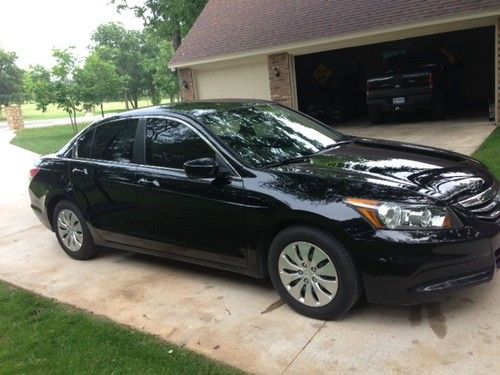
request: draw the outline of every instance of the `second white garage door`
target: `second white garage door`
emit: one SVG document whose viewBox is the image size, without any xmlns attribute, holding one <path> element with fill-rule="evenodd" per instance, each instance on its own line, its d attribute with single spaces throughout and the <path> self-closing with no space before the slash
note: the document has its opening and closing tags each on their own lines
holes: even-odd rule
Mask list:
<svg viewBox="0 0 500 375">
<path fill-rule="evenodd" d="M 270 93 L 267 64 L 266 60 L 254 62 L 222 67 L 212 68 L 194 71 L 196 82 L 197 99 L 245 98 L 260 99 L 270 99 Z"/>
</svg>

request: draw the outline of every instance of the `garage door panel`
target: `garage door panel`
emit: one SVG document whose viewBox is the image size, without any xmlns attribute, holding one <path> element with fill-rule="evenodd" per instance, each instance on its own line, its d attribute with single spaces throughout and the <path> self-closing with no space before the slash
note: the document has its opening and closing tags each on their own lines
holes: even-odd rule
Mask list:
<svg viewBox="0 0 500 375">
<path fill-rule="evenodd" d="M 250 63 L 205 70 L 196 70 L 195 72 L 197 91 L 197 98 L 202 99 L 241 98 L 264 99 L 270 100 L 270 92 L 267 67 L 267 61 Z"/>
</svg>

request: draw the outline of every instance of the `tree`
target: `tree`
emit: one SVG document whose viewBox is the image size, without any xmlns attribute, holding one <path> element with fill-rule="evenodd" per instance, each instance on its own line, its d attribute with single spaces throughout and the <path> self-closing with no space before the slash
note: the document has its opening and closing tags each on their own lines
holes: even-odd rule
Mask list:
<svg viewBox="0 0 500 375">
<path fill-rule="evenodd" d="M 57 62 L 52 68 L 52 80 L 54 85 L 55 103 L 57 106 L 67 112 L 70 118 L 71 124 L 75 133 L 77 133 L 76 113 L 80 110 L 81 98 L 80 90 L 74 78 L 77 70 L 77 61 L 72 47 L 65 49 L 53 49 L 53 56 Z"/>
<path fill-rule="evenodd" d="M 76 114 L 79 109 L 81 98 L 80 89 L 74 79 L 77 68 L 77 60 L 73 53 L 72 48 L 65 49 L 53 49 L 53 56 L 57 62 L 50 71 L 39 65 L 30 67 L 25 80 L 25 85 L 26 89 L 30 94 L 37 105 L 37 109 L 41 110 L 45 112 L 49 104 L 54 104 L 68 113 L 73 130 L 76 134 L 77 130 Z"/>
<path fill-rule="evenodd" d="M 13 52 L 7 52 L 0 48 L 0 110 L 2 106 L 7 106 L 13 103 L 20 103 L 23 99 L 23 71 L 16 65 L 17 55 Z"/>
<path fill-rule="evenodd" d="M 141 54 L 142 37 L 140 32 L 132 30 L 126 30 L 120 23 L 107 23 L 99 26 L 92 36 L 93 45 L 92 52 L 98 54 L 102 60 L 112 62 L 116 68 L 117 74 L 121 77 L 123 84 L 123 95 L 128 108 L 129 104 L 134 108 L 138 108 L 138 103 L 139 97 L 144 88 L 144 69 L 141 63 L 143 57 Z"/>
<path fill-rule="evenodd" d="M 173 55 L 173 50 L 169 41 L 165 40 L 159 40 L 152 31 L 145 30 L 143 33 L 143 44 L 141 50 L 141 54 L 143 58 L 141 62 L 144 70 L 144 79 L 145 87 L 151 98 L 153 104 L 159 104 L 163 96 L 168 96 L 172 102 L 179 91 L 177 75 L 169 69 L 168 65 Z"/>
<path fill-rule="evenodd" d="M 179 80 L 177 74 L 169 68 L 169 62 L 173 56 L 173 49 L 171 45 L 168 41 L 159 42 L 159 50 L 152 63 L 154 64 L 155 70 L 153 77 L 155 87 L 159 90 L 162 96 L 168 96 L 171 102 L 173 102 L 175 97 L 179 94 Z"/>
<path fill-rule="evenodd" d="M 52 81 L 51 72 L 40 65 L 34 65 L 36 66 L 31 66 L 25 76 L 24 85 L 26 91 L 33 101 L 35 101 L 37 110 L 46 111 L 49 104 L 55 103 L 55 89 L 54 84 Z"/>
<path fill-rule="evenodd" d="M 115 66 L 112 62 L 103 60 L 98 50 L 87 57 L 84 66 L 76 71 L 75 80 L 80 90 L 81 97 L 84 107 L 92 107 L 96 105 L 100 106 L 102 117 L 104 117 L 103 103 L 105 99 L 110 99 L 119 95 L 122 91 L 123 82 L 116 70 Z"/>
<path fill-rule="evenodd" d="M 112 3 L 117 5 L 118 10 L 129 9 L 133 10 L 138 17 L 142 18 L 145 26 L 153 30 L 160 38 L 170 40 L 174 51 L 178 48 L 181 42 L 181 38 L 185 36 L 206 4 L 208 0 L 145 0 L 142 5 L 130 5 L 128 0 L 112 0 Z"/>
</svg>

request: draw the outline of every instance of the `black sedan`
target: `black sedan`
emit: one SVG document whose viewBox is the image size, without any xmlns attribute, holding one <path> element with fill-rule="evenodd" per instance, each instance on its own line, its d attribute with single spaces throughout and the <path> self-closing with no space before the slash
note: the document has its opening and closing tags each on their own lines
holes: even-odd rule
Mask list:
<svg viewBox="0 0 500 375">
<path fill-rule="evenodd" d="M 219 101 L 175 104 L 132 111 L 93 123 L 74 138 L 59 153 L 41 157 L 31 171 L 30 196 L 33 211 L 47 227 L 54 231 L 63 250 L 74 259 L 89 259 L 103 246 L 156 255 L 241 273 L 260 278 L 269 276 L 281 297 L 298 312 L 314 318 L 334 318 L 348 311 L 363 294 L 371 302 L 406 305 L 435 300 L 451 290 L 490 281 L 499 264 L 500 246 L 500 199 L 498 182 L 480 162 L 459 154 L 417 145 L 346 136 L 305 115 L 273 103 L 264 101 Z"/>
</svg>

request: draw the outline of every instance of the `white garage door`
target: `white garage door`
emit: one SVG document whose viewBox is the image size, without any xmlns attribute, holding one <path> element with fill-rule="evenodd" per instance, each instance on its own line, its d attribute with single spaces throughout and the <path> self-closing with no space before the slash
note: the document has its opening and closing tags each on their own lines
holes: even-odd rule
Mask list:
<svg viewBox="0 0 500 375">
<path fill-rule="evenodd" d="M 270 100 L 270 93 L 267 64 L 267 61 L 262 61 L 210 69 L 196 70 L 194 72 L 196 78 L 197 98 L 203 99 L 240 98 L 263 99 Z"/>
</svg>

